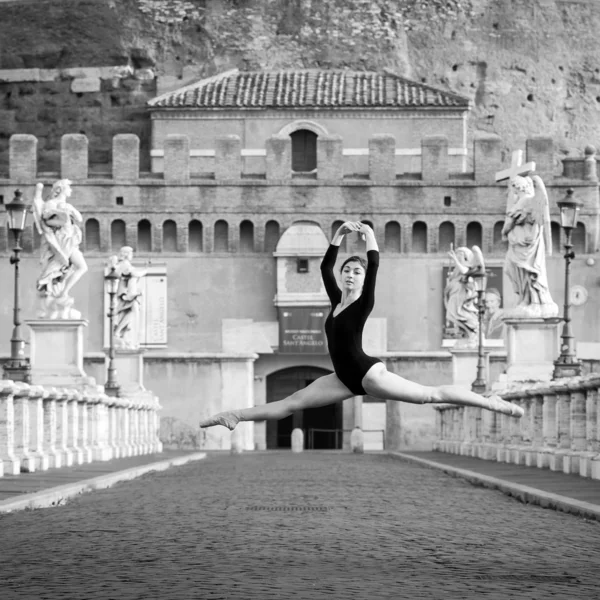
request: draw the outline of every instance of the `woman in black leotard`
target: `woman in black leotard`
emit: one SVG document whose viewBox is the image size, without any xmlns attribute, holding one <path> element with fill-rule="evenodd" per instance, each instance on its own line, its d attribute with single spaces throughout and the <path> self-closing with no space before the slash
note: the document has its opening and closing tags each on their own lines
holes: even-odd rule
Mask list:
<svg viewBox="0 0 600 600">
<path fill-rule="evenodd" d="M 325 325 L 329 351 L 335 372 L 319 378 L 306 387 L 282 400 L 250 408 L 219 413 L 200 422 L 200 427 L 223 425 L 233 430 L 239 421 L 280 420 L 299 410 L 323 406 L 345 400 L 354 396 L 367 394 L 382 400 L 394 400 L 420 404 L 433 403 L 446 403 L 479 407 L 517 417 L 523 416 L 523 409 L 496 396 L 484 397 L 460 386 L 446 385 L 435 387 L 414 383 L 388 371 L 382 361 L 366 354 L 362 348 L 362 336 L 364 325 L 374 306 L 374 291 L 379 260 L 378 248 L 373 231 L 368 225 L 358 222 L 346 222 L 339 229 L 333 238 L 322 262 L 321 269 L 324 283 L 332 308 Z M 339 246 L 345 235 L 352 232 L 358 232 L 366 239 L 367 263 L 357 257 L 351 257 L 344 262 L 341 271 L 342 290 L 338 287 L 333 270 Z"/>
</svg>

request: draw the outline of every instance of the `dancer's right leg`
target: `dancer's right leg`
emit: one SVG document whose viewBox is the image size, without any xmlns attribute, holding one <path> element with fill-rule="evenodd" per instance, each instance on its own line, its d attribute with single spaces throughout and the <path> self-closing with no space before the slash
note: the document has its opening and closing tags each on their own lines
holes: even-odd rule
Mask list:
<svg viewBox="0 0 600 600">
<path fill-rule="evenodd" d="M 323 406 L 347 399 L 354 395 L 339 379 L 334 373 L 317 379 L 306 387 L 297 391 L 282 400 L 244 409 L 223 412 L 202 420 L 198 426 L 203 427 L 210 427 L 216 425 L 223 425 L 233 430 L 239 421 L 257 421 L 282 419 L 299 410 Z"/>
</svg>

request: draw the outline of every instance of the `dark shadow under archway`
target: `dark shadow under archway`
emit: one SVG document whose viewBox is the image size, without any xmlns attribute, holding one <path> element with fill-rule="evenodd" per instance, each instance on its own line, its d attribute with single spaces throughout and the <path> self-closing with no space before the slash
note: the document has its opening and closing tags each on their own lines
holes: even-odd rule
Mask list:
<svg viewBox="0 0 600 600">
<path fill-rule="evenodd" d="M 303 429 L 304 433 L 305 448 L 309 448 L 309 441 L 312 441 L 312 449 L 341 449 L 342 445 L 343 403 L 339 402 L 327 406 L 299 411 L 290 416 L 278 421 L 267 421 L 267 438 L 266 443 L 267 449 L 291 449 L 291 433 L 295 427 Z M 267 403 L 278 401 L 303 388 L 319 377 L 329 374 L 327 370 L 315 367 L 292 367 L 275 372 L 267 377 Z"/>
</svg>

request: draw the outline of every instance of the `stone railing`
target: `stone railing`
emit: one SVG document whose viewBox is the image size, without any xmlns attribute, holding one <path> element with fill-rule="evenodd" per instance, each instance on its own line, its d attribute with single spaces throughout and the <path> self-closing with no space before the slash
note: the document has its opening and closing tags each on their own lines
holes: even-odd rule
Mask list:
<svg viewBox="0 0 600 600">
<path fill-rule="evenodd" d="M 4 380 L 0 380 L 0 476 L 71 465 L 158 452 L 163 449 L 158 437 L 159 422 L 158 411 L 160 407 L 158 399 L 144 400 L 110 397 L 100 391 L 81 391 L 65 388 L 47 388 Z"/>
<path fill-rule="evenodd" d="M 503 462 L 550 469 L 600 480 L 600 457 L 599 402 L 600 376 L 596 374 L 587 376 L 522 386 L 517 389 L 512 389 L 499 393 L 502 397 L 522 407 L 526 413 L 519 419 L 477 408 L 442 405 L 436 408 L 436 439 L 434 450 Z"/>
</svg>

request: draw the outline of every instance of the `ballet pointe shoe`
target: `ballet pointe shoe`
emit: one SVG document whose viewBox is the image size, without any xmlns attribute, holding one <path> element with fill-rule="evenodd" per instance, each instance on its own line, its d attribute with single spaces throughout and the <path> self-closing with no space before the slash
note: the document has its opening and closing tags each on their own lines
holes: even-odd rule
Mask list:
<svg viewBox="0 0 600 600">
<path fill-rule="evenodd" d="M 242 420 L 240 411 L 225 411 L 200 421 L 199 426 L 201 428 L 205 428 L 220 425 L 227 427 L 229 430 L 233 431 L 239 422 Z"/>
<path fill-rule="evenodd" d="M 497 395 L 493 395 L 486 398 L 489 402 L 489 409 L 495 412 L 500 412 L 500 413 L 515 417 L 520 418 L 524 415 L 524 410 L 520 407 L 514 404 L 503 399 Z"/>
</svg>

